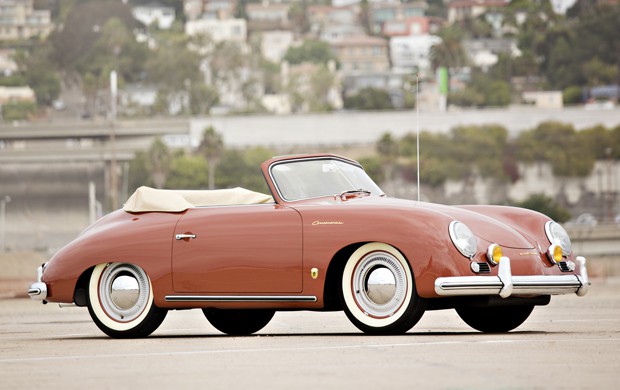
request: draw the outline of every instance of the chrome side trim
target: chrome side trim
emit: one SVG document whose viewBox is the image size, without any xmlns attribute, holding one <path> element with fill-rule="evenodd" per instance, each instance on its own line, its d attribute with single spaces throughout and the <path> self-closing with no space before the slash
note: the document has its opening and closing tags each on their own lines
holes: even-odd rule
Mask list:
<svg viewBox="0 0 620 390">
<path fill-rule="evenodd" d="M 198 295 L 169 295 L 164 298 L 168 302 L 316 302 L 317 300 L 316 296 L 259 296 L 255 295 L 249 296 L 220 296 Z"/>
<path fill-rule="evenodd" d="M 28 293 L 31 299 L 43 301 L 47 298 L 47 285 L 42 282 L 42 277 L 44 269 L 47 263 L 45 263 L 37 268 L 37 282 L 33 283 L 29 288 Z"/>
<path fill-rule="evenodd" d="M 589 285 L 585 258 L 581 257 L 576 258 L 580 268 L 580 275 L 541 275 L 513 276 L 511 272 L 510 259 L 503 256 L 499 264 L 498 276 L 466 276 L 437 278 L 435 282 L 435 292 L 441 296 L 463 296 L 486 295 L 498 295 L 503 298 L 515 295 L 555 295 L 575 293 L 579 296 L 583 296 L 587 293 Z"/>
</svg>

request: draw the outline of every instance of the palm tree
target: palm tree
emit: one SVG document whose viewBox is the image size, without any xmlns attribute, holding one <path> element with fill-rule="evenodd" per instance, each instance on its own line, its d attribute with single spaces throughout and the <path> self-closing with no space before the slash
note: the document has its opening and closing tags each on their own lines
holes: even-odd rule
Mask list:
<svg viewBox="0 0 620 390">
<path fill-rule="evenodd" d="M 462 43 L 462 33 L 455 27 L 450 27 L 442 30 L 439 35 L 443 41 L 431 48 L 431 59 L 434 69 L 441 66 L 449 68 L 460 68 L 466 66 L 468 61 Z"/>
<path fill-rule="evenodd" d="M 159 136 L 157 137 L 147 152 L 147 162 L 153 183 L 155 187 L 160 189 L 164 187 L 170 170 L 171 155 L 166 145 Z"/>
<path fill-rule="evenodd" d="M 200 145 L 199 150 L 206 158 L 208 165 L 208 187 L 210 190 L 215 189 L 215 170 L 221 159 L 224 149 L 223 137 L 217 132 L 213 126 L 210 126 L 204 129 L 203 139 Z"/>
</svg>

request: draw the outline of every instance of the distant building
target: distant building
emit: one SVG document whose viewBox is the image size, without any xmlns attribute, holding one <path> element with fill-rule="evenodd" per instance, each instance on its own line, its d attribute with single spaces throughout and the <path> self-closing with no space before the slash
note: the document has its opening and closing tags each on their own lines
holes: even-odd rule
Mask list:
<svg viewBox="0 0 620 390">
<path fill-rule="evenodd" d="M 340 68 L 343 74 L 377 72 L 389 71 L 390 65 L 388 55 L 388 42 L 382 38 L 366 36 L 358 36 L 345 39 L 331 44 L 331 46 L 338 58 L 340 63 Z"/>
<path fill-rule="evenodd" d="M 208 34 L 215 42 L 230 41 L 241 43 L 245 42 L 247 38 L 247 25 L 245 19 L 225 19 L 221 20 L 217 19 L 200 19 L 186 22 L 185 27 L 185 31 L 187 35 L 192 36 L 202 34 Z"/>
<path fill-rule="evenodd" d="M 310 24 L 310 32 L 321 40 L 330 43 L 355 36 L 364 35 L 365 31 L 359 22 L 357 11 L 351 7 L 337 7 L 322 5 L 314 5 L 308 7 L 308 17 Z"/>
<path fill-rule="evenodd" d="M 36 98 L 34 90 L 29 87 L 6 87 L 0 86 L 0 105 L 12 102 L 36 102 Z"/>
<path fill-rule="evenodd" d="M 563 98 L 562 91 L 533 91 L 531 92 L 524 92 L 522 97 L 525 102 L 533 103 L 537 108 L 552 109 L 559 109 L 563 108 Z"/>
<path fill-rule="evenodd" d="M 264 58 L 272 62 L 277 63 L 281 61 L 292 44 L 294 40 L 294 34 L 290 31 L 266 31 L 262 33 L 261 48 L 261 53 Z"/>
<path fill-rule="evenodd" d="M 173 7 L 164 6 L 156 3 L 152 3 L 150 4 L 140 5 L 132 8 L 132 14 L 134 18 L 147 26 L 155 25 L 160 29 L 169 29 L 172 25 L 175 19 L 175 11 Z"/>
<path fill-rule="evenodd" d="M 462 20 L 475 18 L 491 10 L 496 10 L 504 8 L 509 4 L 510 0 L 456 0 L 450 2 L 447 4 L 448 12 L 448 19 L 449 23 L 453 23 Z"/>
<path fill-rule="evenodd" d="M 419 70 L 422 75 L 430 76 L 431 68 L 430 54 L 432 46 L 439 44 L 442 40 L 438 36 L 430 35 L 419 35 L 417 36 L 406 36 L 392 37 L 390 40 L 390 54 L 392 67 L 412 72 Z"/>
<path fill-rule="evenodd" d="M 369 13 L 370 25 L 374 33 L 382 33 L 384 24 L 394 21 L 400 21 L 415 17 L 424 17 L 427 7 L 426 2 L 420 2 L 422 1 L 409 3 L 389 2 L 371 3 Z"/>
<path fill-rule="evenodd" d="M 18 71 L 18 67 L 14 60 L 15 50 L 13 49 L 0 49 L 0 74 L 5 76 L 9 76 Z"/>
<path fill-rule="evenodd" d="M 520 55 L 515 39 L 479 39 L 463 40 L 462 45 L 465 52 L 472 64 L 483 69 L 487 69 L 494 65 L 498 60 L 498 54 L 505 54 L 512 57 Z"/>
<path fill-rule="evenodd" d="M 577 1 L 578 0 L 550 0 L 553 11 L 557 14 L 562 14 L 562 15 L 566 14 L 566 11 L 572 7 Z"/>
<path fill-rule="evenodd" d="M 238 3 L 237 0 L 183 0 L 184 5 L 183 9 L 187 21 L 191 21 L 199 19 L 227 19 L 234 18 L 236 8 Z"/>
<path fill-rule="evenodd" d="M 38 36 L 43 37 L 47 36 L 51 31 L 53 26 L 51 20 L 51 11 L 47 10 L 35 10 L 33 6 L 33 0 L 0 0 L 0 41 L 23 40 Z"/>
<path fill-rule="evenodd" d="M 343 83 L 343 96 L 350 97 L 355 95 L 365 88 L 370 88 L 379 89 L 385 91 L 389 94 L 392 105 L 397 109 L 404 108 L 405 104 L 405 92 L 403 87 L 406 83 L 407 74 L 403 73 L 389 72 L 373 72 L 344 76 Z"/>
<path fill-rule="evenodd" d="M 246 15 L 248 23 L 248 28 L 252 31 L 285 30 L 291 29 L 291 25 L 288 14 L 289 8 L 289 4 L 275 3 L 271 3 L 267 1 L 260 3 L 250 3 L 246 4 Z"/>
</svg>

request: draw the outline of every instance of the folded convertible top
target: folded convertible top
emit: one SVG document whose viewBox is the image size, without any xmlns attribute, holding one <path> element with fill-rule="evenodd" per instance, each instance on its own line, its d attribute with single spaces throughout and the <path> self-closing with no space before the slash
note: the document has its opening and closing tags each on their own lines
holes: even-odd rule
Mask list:
<svg viewBox="0 0 620 390">
<path fill-rule="evenodd" d="M 181 212 L 193 207 L 255 204 L 272 203 L 273 199 L 271 196 L 238 187 L 232 189 L 210 190 L 163 190 L 142 186 L 137 189 L 130 197 L 124 205 L 123 210 L 130 213 L 149 212 Z"/>
</svg>

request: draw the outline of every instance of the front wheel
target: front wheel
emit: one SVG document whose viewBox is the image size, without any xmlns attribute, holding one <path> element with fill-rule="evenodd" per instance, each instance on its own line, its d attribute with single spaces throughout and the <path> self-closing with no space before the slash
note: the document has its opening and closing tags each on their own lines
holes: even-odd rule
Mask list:
<svg viewBox="0 0 620 390">
<path fill-rule="evenodd" d="M 91 317 L 97 326 L 108 336 L 116 338 L 138 338 L 145 337 L 155 331 L 165 318 L 167 311 L 156 307 L 153 303 L 153 294 L 150 280 L 145 271 L 136 265 L 121 263 L 98 264 L 92 272 L 89 284 L 88 307 Z"/>
<path fill-rule="evenodd" d="M 202 310 L 208 321 L 218 330 L 223 333 L 234 336 L 243 336 L 252 334 L 260 330 L 268 324 L 275 314 L 275 310 L 261 309 L 218 309 L 211 308 Z"/>
<path fill-rule="evenodd" d="M 462 307 L 455 309 L 463 321 L 476 330 L 489 333 L 502 333 L 510 331 L 521 325 L 529 316 L 533 310 L 533 305 L 525 306 L 486 307 Z"/>
<path fill-rule="evenodd" d="M 342 299 L 345 312 L 350 321 L 359 329 L 366 333 L 380 335 L 405 333 L 417 323 L 424 313 L 427 301 L 417 295 L 413 275 L 405 258 L 398 250 L 389 245 L 375 242 L 366 244 L 357 249 L 348 260 L 343 271 L 342 284 Z"/>
</svg>

